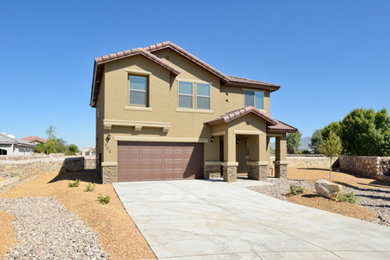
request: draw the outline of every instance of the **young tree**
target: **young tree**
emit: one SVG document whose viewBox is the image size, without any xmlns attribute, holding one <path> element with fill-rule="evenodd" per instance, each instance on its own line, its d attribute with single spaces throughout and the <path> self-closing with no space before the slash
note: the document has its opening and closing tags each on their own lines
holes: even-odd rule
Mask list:
<svg viewBox="0 0 390 260">
<path fill-rule="evenodd" d="M 341 125 L 339 121 L 335 121 L 337 122 L 332 122 L 328 125 L 321 129 L 322 139 L 323 140 L 325 140 L 329 138 L 329 133 L 332 132 L 336 134 L 336 135 L 340 137 Z"/>
<path fill-rule="evenodd" d="M 326 156 L 329 157 L 330 161 L 330 165 L 329 178 L 333 177 L 332 176 L 332 161 L 333 157 L 339 156 L 342 150 L 342 147 L 340 138 L 332 131 L 330 131 L 329 134 L 328 138 L 322 142 L 319 148 L 320 152 Z"/>
<path fill-rule="evenodd" d="M 291 154 L 294 154 L 298 152 L 298 148 L 300 143 L 301 135 L 302 134 L 298 131 L 295 133 L 291 133 L 287 135 L 287 152 Z"/>
<path fill-rule="evenodd" d="M 313 153 L 317 154 L 321 153 L 320 152 L 319 148 L 323 140 L 322 137 L 322 130 L 318 129 L 313 134 L 311 140 L 311 144 L 310 142 L 309 146 L 313 152 Z"/>
<path fill-rule="evenodd" d="M 47 136 L 47 140 L 45 144 L 43 146 L 44 151 L 46 154 L 57 153 L 65 153 L 66 142 L 62 139 L 61 138 L 57 138 L 56 133 L 56 129 L 52 124 L 46 131 Z"/>
</svg>

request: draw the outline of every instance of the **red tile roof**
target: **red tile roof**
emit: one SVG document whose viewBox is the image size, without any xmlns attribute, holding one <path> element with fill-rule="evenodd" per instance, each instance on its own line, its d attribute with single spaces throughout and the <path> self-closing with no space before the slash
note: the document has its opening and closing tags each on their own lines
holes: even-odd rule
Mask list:
<svg viewBox="0 0 390 260">
<path fill-rule="evenodd" d="M 281 121 L 278 121 L 278 124 L 271 126 L 267 126 L 267 133 L 272 133 L 276 134 L 281 133 L 295 133 L 299 130 L 298 129 Z"/>
<path fill-rule="evenodd" d="M 256 88 L 271 91 L 275 91 L 279 89 L 279 85 L 248 79 L 231 76 L 224 74 L 216 69 L 175 44 L 168 41 L 141 48 L 137 48 L 102 56 L 95 59 L 93 74 L 93 79 L 91 93 L 91 105 L 92 107 L 96 106 L 96 99 L 98 91 L 98 87 L 100 83 L 104 64 L 113 61 L 136 55 L 142 55 L 147 58 L 158 64 L 169 71 L 170 71 L 173 76 L 177 76 L 180 72 L 179 70 L 169 63 L 152 54 L 154 52 L 163 49 L 168 48 L 172 50 L 196 64 L 220 79 L 222 83 L 229 86 L 246 87 Z"/>
<path fill-rule="evenodd" d="M 221 124 L 226 123 L 241 117 L 250 113 L 252 113 L 267 122 L 267 133 L 293 133 L 298 131 L 297 129 L 274 118 L 264 112 L 253 107 L 247 107 L 232 111 L 222 115 L 215 119 L 210 121 L 206 122 L 207 125 L 212 126 Z"/>
<path fill-rule="evenodd" d="M 264 120 L 268 123 L 272 125 L 277 125 L 278 121 L 274 119 L 267 114 L 251 106 L 250 106 L 243 108 L 239 109 L 226 113 L 215 119 L 207 122 L 205 123 L 211 126 L 229 122 L 233 120 L 243 116 L 247 114 L 252 113 L 256 115 Z"/>
<path fill-rule="evenodd" d="M 47 140 L 37 136 L 29 136 L 21 139 L 28 142 L 38 141 L 39 142 L 45 143 Z"/>
<path fill-rule="evenodd" d="M 141 48 L 134 48 L 136 49 L 132 49 L 107 55 L 96 58 L 95 59 L 95 63 L 99 65 L 116 60 L 140 54 L 149 59 L 168 70 L 169 71 L 175 76 L 179 74 L 181 72 L 178 69 L 161 59 L 149 52 Z"/>
</svg>

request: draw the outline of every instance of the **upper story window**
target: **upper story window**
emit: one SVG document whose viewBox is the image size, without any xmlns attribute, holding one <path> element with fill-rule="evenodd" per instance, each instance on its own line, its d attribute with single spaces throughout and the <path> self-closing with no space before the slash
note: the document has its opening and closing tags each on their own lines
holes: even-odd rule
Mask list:
<svg viewBox="0 0 390 260">
<path fill-rule="evenodd" d="M 197 87 L 196 91 L 197 103 L 197 108 L 200 109 L 205 109 L 209 110 L 210 108 L 210 84 L 201 83 L 197 83 L 196 85 Z"/>
<path fill-rule="evenodd" d="M 147 77 L 143 76 L 137 76 L 131 75 L 129 76 L 130 88 L 130 105 L 148 106 L 148 100 L 147 95 L 148 91 L 147 82 Z"/>
<path fill-rule="evenodd" d="M 245 107 L 250 106 L 252 106 L 258 109 L 264 109 L 264 92 L 256 91 L 249 91 L 245 90 Z"/>
<path fill-rule="evenodd" d="M 179 81 L 178 86 L 178 90 L 179 100 L 178 104 L 180 108 L 193 108 L 193 83 L 189 82 Z"/>
</svg>

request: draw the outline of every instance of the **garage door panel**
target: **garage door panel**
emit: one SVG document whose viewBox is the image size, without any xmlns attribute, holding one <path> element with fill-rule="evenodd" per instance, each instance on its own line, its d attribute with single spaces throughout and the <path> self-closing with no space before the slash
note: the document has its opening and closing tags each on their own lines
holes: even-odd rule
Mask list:
<svg viewBox="0 0 390 260">
<path fill-rule="evenodd" d="M 188 179 L 203 178 L 203 144 L 195 143 L 157 143 L 135 142 L 118 142 L 118 181 L 138 181 L 161 180 Z"/>
</svg>

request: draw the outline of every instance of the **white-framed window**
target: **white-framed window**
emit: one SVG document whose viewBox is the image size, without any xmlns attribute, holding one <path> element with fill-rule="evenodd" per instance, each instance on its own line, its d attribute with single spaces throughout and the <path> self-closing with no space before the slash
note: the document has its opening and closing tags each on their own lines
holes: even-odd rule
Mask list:
<svg viewBox="0 0 390 260">
<path fill-rule="evenodd" d="M 210 108 L 210 84 L 204 83 L 196 83 L 196 95 L 197 109 L 205 109 L 209 110 Z"/>
<path fill-rule="evenodd" d="M 252 106 L 258 109 L 264 109 L 264 92 L 258 91 L 252 91 L 246 90 L 244 91 L 245 95 L 245 107 L 250 106 Z"/>
<path fill-rule="evenodd" d="M 129 104 L 132 105 L 144 106 L 148 106 L 148 90 L 147 83 L 148 81 L 146 76 L 141 76 L 129 75 L 129 96 L 130 94 L 129 100 Z"/>
<path fill-rule="evenodd" d="M 178 107 L 181 108 L 193 108 L 193 83 L 191 82 L 179 81 L 178 84 Z"/>
</svg>

